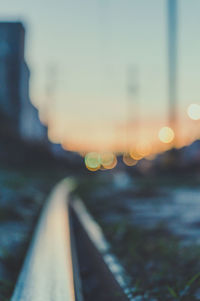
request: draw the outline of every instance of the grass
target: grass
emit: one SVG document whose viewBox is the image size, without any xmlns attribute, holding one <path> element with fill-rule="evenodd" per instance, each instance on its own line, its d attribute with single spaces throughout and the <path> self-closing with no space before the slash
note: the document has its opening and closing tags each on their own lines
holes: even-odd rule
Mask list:
<svg viewBox="0 0 200 301">
<path fill-rule="evenodd" d="M 199 276 L 200 266 L 200 251 L 198 246 L 188 246 L 183 247 L 177 237 L 172 234 L 162 225 L 150 230 L 138 228 L 131 225 L 127 225 L 115 224 L 111 225 L 101 221 L 101 224 L 109 241 L 111 241 L 113 251 L 118 255 L 129 274 L 132 278 L 132 282 L 133 288 L 137 282 L 137 294 L 135 295 L 148 293 L 148 297 L 155 298 L 158 300 L 170 300 L 170 297 L 176 297 L 177 300 L 183 300 L 187 296 L 192 297 L 200 286 Z"/>
<path fill-rule="evenodd" d="M 193 244 L 183 246 L 181 238 L 170 232 L 166 223 L 157 224 L 154 228 L 147 228 L 140 226 L 134 226 L 127 217 L 126 212 L 123 208 L 123 194 L 112 197 L 99 197 L 98 191 L 109 190 L 109 184 L 111 188 L 111 182 L 95 177 L 87 179 L 87 178 L 80 181 L 75 191 L 84 201 L 89 210 L 103 229 L 106 237 L 111 244 L 113 251 L 121 261 L 132 280 L 132 285 L 135 296 L 141 296 L 143 300 L 150 300 L 166 301 L 170 300 L 187 301 L 195 301 L 200 300 L 200 260 L 200 246 Z M 165 179 L 159 179 L 157 183 L 153 178 L 144 181 L 140 178 L 138 181 L 139 192 L 148 199 L 148 192 L 149 187 L 153 187 L 154 191 L 157 192 L 159 186 L 166 187 L 180 188 L 179 180 L 170 180 L 165 184 Z M 117 213 L 119 215 L 116 220 L 111 217 Z M 193 183 L 191 179 L 188 188 Z M 185 183 L 183 187 L 187 187 Z M 137 193 L 137 197 L 141 194 Z"/>
</svg>

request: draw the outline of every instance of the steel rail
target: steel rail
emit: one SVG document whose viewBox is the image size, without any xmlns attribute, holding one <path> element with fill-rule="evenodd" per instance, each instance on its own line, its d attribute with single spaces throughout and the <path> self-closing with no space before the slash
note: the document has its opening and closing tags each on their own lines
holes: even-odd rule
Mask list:
<svg viewBox="0 0 200 301">
<path fill-rule="evenodd" d="M 100 275 L 104 289 L 113 296 L 111 301 L 133 301 L 132 293 L 128 286 L 127 278 L 123 269 L 115 257 L 110 252 L 109 244 L 106 241 L 100 228 L 90 215 L 84 205 L 80 200 L 74 200 L 70 201 L 69 193 L 73 187 L 72 181 L 65 179 L 54 188 L 47 201 L 42 212 L 26 257 L 15 288 L 11 301 L 83 301 L 82 284 L 80 274 L 79 257 L 82 247 L 86 249 L 86 256 L 95 268 L 95 272 Z M 77 235 L 81 240 L 81 244 L 77 243 Z"/>
<path fill-rule="evenodd" d="M 14 291 L 11 301 L 75 301 L 75 294 L 73 274 L 72 256 L 70 232 L 70 224 L 66 201 L 70 188 L 70 181 L 63 180 L 61 183 L 56 186 L 50 195 L 45 207 L 40 218 L 31 244 Z"/>
</svg>

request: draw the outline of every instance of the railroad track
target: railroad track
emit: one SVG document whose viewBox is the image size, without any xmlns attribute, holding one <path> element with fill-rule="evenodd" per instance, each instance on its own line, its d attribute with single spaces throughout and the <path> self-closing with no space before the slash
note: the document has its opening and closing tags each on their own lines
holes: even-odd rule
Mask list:
<svg viewBox="0 0 200 301">
<path fill-rule="evenodd" d="M 113 254 L 111 254 L 109 245 L 105 239 L 100 228 L 88 213 L 83 203 L 79 200 L 70 201 L 69 194 L 73 185 L 70 180 L 64 180 L 55 187 L 50 195 L 41 215 L 16 285 L 11 301 L 91 301 L 133 301 L 134 299 L 128 285 L 128 278 L 125 272 Z"/>
</svg>

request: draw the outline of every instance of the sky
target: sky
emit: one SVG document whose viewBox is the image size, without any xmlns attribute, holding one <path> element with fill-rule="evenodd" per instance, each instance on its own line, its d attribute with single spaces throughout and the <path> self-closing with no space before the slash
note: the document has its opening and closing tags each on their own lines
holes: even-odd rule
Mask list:
<svg viewBox="0 0 200 301">
<path fill-rule="evenodd" d="M 75 149 L 84 148 L 93 149 L 97 145 L 101 148 L 108 148 L 125 140 L 127 121 L 133 111 L 133 120 L 139 120 L 140 132 L 157 133 L 160 126 L 167 125 L 167 111 L 168 91 L 167 72 L 168 68 L 167 53 L 167 0 L 34 0 L 8 0 L 0 2 L 0 20 L 21 20 L 26 26 L 26 59 L 31 71 L 31 101 L 39 108 L 40 114 L 44 120 L 43 111 L 48 112 L 49 136 L 54 142 L 64 142 L 67 148 Z M 200 48 L 199 30 L 200 26 L 200 0 L 179 0 L 178 31 L 178 104 L 180 119 L 189 121 L 186 114 L 186 108 L 191 103 L 200 103 L 200 62 L 199 58 Z M 130 66 L 136 70 L 135 77 L 138 87 L 138 94 L 135 100 L 137 104 L 133 108 L 127 107 L 128 100 L 127 91 L 127 79 Z M 138 129 L 132 129 L 132 136 L 138 133 Z M 181 121 L 180 127 L 184 130 L 185 122 Z M 191 127 L 197 127 L 197 123 L 190 123 Z"/>
</svg>

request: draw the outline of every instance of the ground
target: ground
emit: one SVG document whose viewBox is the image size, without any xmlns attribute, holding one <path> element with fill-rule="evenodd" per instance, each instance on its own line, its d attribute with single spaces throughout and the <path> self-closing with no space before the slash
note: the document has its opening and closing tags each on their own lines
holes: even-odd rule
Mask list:
<svg viewBox="0 0 200 301">
<path fill-rule="evenodd" d="M 200 241 L 199 237 L 200 221 L 200 196 L 199 179 L 190 177 L 174 177 L 169 175 L 155 178 L 151 177 L 130 177 L 125 173 L 106 174 L 102 172 L 98 174 L 85 177 L 79 180 L 75 193 L 81 197 L 89 210 L 94 217 L 101 226 L 111 246 L 113 253 L 117 255 L 130 277 L 132 290 L 137 300 L 159 301 L 172 300 L 180 300 L 187 301 L 200 300 Z"/>
</svg>

